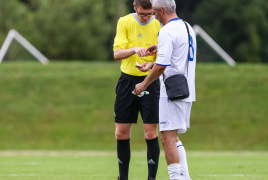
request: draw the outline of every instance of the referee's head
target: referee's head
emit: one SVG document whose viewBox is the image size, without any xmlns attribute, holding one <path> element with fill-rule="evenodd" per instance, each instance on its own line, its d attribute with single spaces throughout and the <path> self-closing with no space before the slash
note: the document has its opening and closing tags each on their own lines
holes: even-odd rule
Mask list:
<svg viewBox="0 0 268 180">
<path fill-rule="evenodd" d="M 151 0 L 134 0 L 133 7 L 134 5 L 134 10 L 135 10 L 139 19 L 142 23 L 147 23 L 154 14 L 153 13 L 152 5 L 150 1 Z"/>
<path fill-rule="evenodd" d="M 137 8 L 142 7 L 144 9 L 152 9 L 152 5 L 150 0 L 134 0 L 134 6 Z"/>
</svg>

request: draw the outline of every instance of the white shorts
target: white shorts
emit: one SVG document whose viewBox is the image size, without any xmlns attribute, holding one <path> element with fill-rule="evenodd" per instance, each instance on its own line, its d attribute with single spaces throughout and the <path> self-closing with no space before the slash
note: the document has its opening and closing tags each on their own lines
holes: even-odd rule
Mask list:
<svg viewBox="0 0 268 180">
<path fill-rule="evenodd" d="M 185 133 L 187 130 L 187 128 L 190 128 L 190 115 L 192 104 L 192 102 L 174 101 L 167 100 L 169 99 L 165 97 L 160 97 L 159 106 L 159 125 L 160 131 L 164 131 L 177 130 L 178 133 Z"/>
</svg>

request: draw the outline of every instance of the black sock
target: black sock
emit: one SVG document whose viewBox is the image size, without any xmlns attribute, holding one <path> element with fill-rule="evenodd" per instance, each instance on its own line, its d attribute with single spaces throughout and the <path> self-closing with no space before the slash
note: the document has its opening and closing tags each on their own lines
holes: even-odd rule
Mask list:
<svg viewBox="0 0 268 180">
<path fill-rule="evenodd" d="M 158 166 L 160 151 L 158 139 L 158 137 L 154 138 L 156 139 L 148 140 L 146 138 L 147 148 L 147 153 L 148 169 L 148 180 L 151 177 L 155 179 L 156 177 Z"/>
<path fill-rule="evenodd" d="M 131 153 L 130 152 L 130 139 L 126 140 L 117 140 L 117 153 L 118 157 L 119 171 L 120 180 L 128 180 L 128 177 L 129 165 Z"/>
</svg>

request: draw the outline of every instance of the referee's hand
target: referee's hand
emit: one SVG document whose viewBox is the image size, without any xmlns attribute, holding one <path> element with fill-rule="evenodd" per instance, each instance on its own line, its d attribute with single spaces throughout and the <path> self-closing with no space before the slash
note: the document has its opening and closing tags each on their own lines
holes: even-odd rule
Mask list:
<svg viewBox="0 0 268 180">
<path fill-rule="evenodd" d="M 146 62 L 144 63 L 139 66 L 134 66 L 137 68 L 142 72 L 147 72 L 150 68 L 151 70 L 152 65 L 153 67 L 153 62 Z"/>
<path fill-rule="evenodd" d="M 149 55 L 145 48 L 141 47 L 135 47 L 135 53 L 140 57 L 145 57 Z"/>
</svg>

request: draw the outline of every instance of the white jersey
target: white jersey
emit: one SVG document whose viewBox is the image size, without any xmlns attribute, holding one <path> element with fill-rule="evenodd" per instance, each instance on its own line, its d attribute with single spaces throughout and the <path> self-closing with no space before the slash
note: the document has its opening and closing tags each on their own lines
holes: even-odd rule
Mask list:
<svg viewBox="0 0 268 180">
<path fill-rule="evenodd" d="M 173 19 L 160 30 L 158 38 L 158 55 L 155 64 L 161 65 L 163 66 L 167 66 L 164 72 L 165 79 L 173 75 L 178 74 L 184 74 L 187 79 L 188 83 L 190 96 L 180 101 L 191 102 L 196 101 L 195 88 L 195 78 L 196 56 L 196 37 L 194 31 L 191 26 L 187 23 L 189 30 L 190 35 L 190 39 L 191 45 L 190 43 L 189 59 L 188 54 L 189 44 L 188 35 L 186 27 L 183 21 L 178 18 Z M 165 86 L 163 82 L 163 74 L 160 78 L 161 86 L 160 93 L 160 97 L 167 97 L 166 90 Z M 188 65 L 188 74 L 187 71 L 187 63 Z"/>
</svg>

